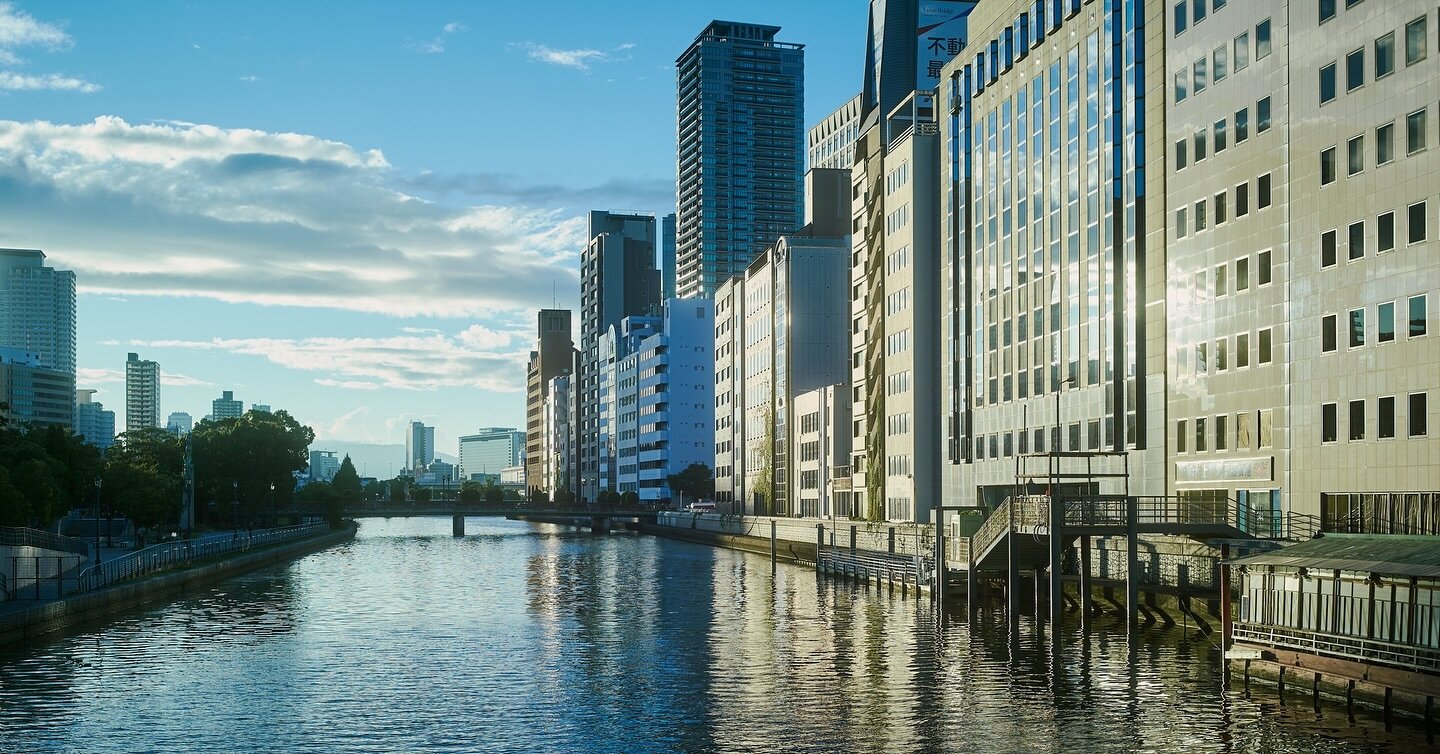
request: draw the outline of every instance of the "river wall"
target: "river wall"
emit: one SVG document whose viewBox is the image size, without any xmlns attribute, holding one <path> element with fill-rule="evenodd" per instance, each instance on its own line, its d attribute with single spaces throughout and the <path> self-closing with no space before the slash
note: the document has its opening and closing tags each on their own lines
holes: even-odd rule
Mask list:
<svg viewBox="0 0 1440 754">
<path fill-rule="evenodd" d="M 96 621 L 150 603 L 175 598 L 239 574 L 330 547 L 354 538 L 357 526 L 350 522 L 344 528 L 302 540 L 284 543 L 179 570 L 157 574 L 94 591 L 46 602 L 0 614 L 0 646 L 23 641 L 70 626 Z"/>
</svg>

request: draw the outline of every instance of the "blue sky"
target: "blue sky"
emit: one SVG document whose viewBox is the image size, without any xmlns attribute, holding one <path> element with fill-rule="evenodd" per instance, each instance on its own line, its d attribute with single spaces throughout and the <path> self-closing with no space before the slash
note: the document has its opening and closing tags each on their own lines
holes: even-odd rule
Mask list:
<svg viewBox="0 0 1440 754">
<path fill-rule="evenodd" d="M 534 310 L 552 303 L 574 308 L 586 209 L 673 210 L 673 60 L 712 17 L 780 25 L 783 39 L 807 46 L 807 122 L 815 122 L 859 90 L 867 3 L 863 2 L 434 2 L 0 2 L 0 246 L 44 249 L 54 265 L 76 270 L 79 283 L 79 383 L 123 416 L 123 363 L 129 350 L 162 364 L 162 414 L 185 410 L 199 419 L 224 388 L 243 400 L 288 409 L 324 439 L 400 443 L 402 423 L 416 418 L 436 426 L 439 450 L 453 453 L 457 437 L 485 425 L 523 426 L 524 359 L 533 342 Z"/>
</svg>

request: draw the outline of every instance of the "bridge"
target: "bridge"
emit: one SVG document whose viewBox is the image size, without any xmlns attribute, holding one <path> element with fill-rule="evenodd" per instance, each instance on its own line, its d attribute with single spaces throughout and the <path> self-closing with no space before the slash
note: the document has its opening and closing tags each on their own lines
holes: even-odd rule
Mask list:
<svg viewBox="0 0 1440 754">
<path fill-rule="evenodd" d="M 657 511 L 653 509 L 611 509 L 594 507 L 515 506 L 484 504 L 426 503 L 422 505 L 361 505 L 350 508 L 346 513 L 352 517 L 392 517 L 451 516 L 454 523 L 454 532 L 458 537 L 464 533 L 464 517 L 497 517 L 513 520 L 587 527 L 596 533 L 605 533 L 614 528 L 634 529 L 642 525 L 655 523 Z"/>
</svg>

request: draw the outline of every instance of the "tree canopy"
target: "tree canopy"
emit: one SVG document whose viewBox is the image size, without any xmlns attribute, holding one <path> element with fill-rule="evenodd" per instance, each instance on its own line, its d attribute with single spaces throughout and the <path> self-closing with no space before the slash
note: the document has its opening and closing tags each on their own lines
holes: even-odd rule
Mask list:
<svg viewBox="0 0 1440 754">
<path fill-rule="evenodd" d="M 677 493 L 692 501 L 713 498 L 715 486 L 713 474 L 709 466 L 702 463 L 693 463 L 680 472 L 670 475 L 667 480 L 672 492 Z"/>
</svg>

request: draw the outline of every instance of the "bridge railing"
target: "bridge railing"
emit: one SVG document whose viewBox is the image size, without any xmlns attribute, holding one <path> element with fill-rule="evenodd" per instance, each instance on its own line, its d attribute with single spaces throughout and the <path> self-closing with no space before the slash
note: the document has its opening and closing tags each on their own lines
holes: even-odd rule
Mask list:
<svg viewBox="0 0 1440 754">
<path fill-rule="evenodd" d="M 316 535 L 329 530 L 324 522 L 273 529 L 261 530 L 251 533 L 235 532 L 228 536 L 221 535 L 199 540 L 170 542 L 152 546 L 85 569 L 79 576 L 80 591 L 88 591 L 197 560 Z"/>
</svg>

